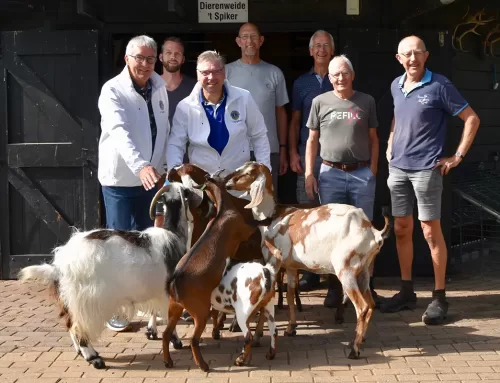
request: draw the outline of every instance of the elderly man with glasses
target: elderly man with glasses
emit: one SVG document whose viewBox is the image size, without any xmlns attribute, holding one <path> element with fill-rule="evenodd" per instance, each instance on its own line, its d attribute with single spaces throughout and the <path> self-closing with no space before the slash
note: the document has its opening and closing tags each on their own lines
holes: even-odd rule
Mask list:
<svg viewBox="0 0 500 383">
<path fill-rule="evenodd" d="M 256 160 L 271 169 L 270 158 L 270 148 L 263 116 L 249 91 L 230 85 L 225 78 L 224 58 L 215 51 L 205 51 L 198 56 L 197 63 L 197 70 L 198 82 L 189 96 L 179 102 L 175 112 L 167 149 L 167 164 L 169 169 L 182 164 L 187 144 L 190 163 L 196 164 L 211 174 L 219 170 L 224 169 L 223 175 L 228 174 L 250 160 L 250 148 L 253 147 Z"/>
<path fill-rule="evenodd" d="M 346 56 L 342 55 L 333 58 L 329 64 L 329 79 L 333 86 L 333 90 L 322 94 L 313 99 L 307 126 L 310 130 L 305 152 L 305 188 L 307 194 L 312 201 L 318 193 L 321 205 L 331 203 L 340 203 L 352 205 L 362 209 L 369 219 L 373 219 L 376 179 L 379 151 L 379 142 L 377 134 L 378 122 L 374 97 L 353 89 L 353 82 L 355 75 L 352 64 Z M 329 307 L 338 307 L 342 298 L 342 290 L 338 286 L 330 285 L 324 304 Z M 320 156 L 322 160 L 318 180 L 313 172 L 319 145 L 321 143 Z M 372 277 L 369 281 L 361 281 L 366 284 L 358 287 L 363 291 L 370 288 L 376 302 L 378 297 L 373 289 Z"/>
<path fill-rule="evenodd" d="M 417 300 L 412 280 L 413 242 L 413 216 L 414 200 L 417 199 L 418 215 L 424 236 L 429 246 L 434 267 L 435 287 L 432 294 L 433 299 L 422 316 L 423 322 L 428 325 L 441 324 L 447 315 L 448 307 L 445 292 L 445 279 L 447 260 L 447 249 L 440 224 L 443 177 L 453 168 L 459 165 L 472 144 L 479 126 L 479 118 L 467 102 L 449 80 L 440 74 L 433 73 L 424 66 L 429 55 L 423 41 L 415 35 L 404 38 L 399 44 L 396 58 L 406 71 L 392 82 L 391 91 L 394 102 L 394 113 L 386 156 L 389 163 L 389 175 L 387 183 L 390 190 L 392 206 L 392 213 L 395 218 L 396 243 L 401 272 L 402 284 L 400 291 L 381 305 L 380 310 L 384 312 L 396 312 L 406 308 L 415 309 Z M 443 157 L 446 134 L 446 129 L 450 116 L 457 116 L 465 122 L 463 135 L 454 155 L 447 157 Z"/>
<path fill-rule="evenodd" d="M 157 54 L 157 44 L 152 38 L 143 35 L 132 38 L 127 45 L 125 59 L 126 65 L 121 73 L 104 84 L 97 104 L 101 115 L 101 134 L 99 144 L 98 178 L 102 186 L 106 216 L 106 224 L 108 228 L 122 230 L 143 230 L 154 225 L 149 216 L 149 206 L 155 192 L 155 185 L 164 171 L 166 143 L 169 132 L 169 111 L 168 98 L 165 82 L 154 70 Z M 116 331 L 123 331 L 129 328 L 129 322 L 118 318 L 114 318 L 107 323 L 109 328 Z"/>
</svg>

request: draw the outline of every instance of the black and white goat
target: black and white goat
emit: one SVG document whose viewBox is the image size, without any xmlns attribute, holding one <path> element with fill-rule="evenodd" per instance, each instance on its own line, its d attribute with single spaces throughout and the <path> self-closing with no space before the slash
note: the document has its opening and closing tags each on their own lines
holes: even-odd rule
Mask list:
<svg viewBox="0 0 500 383">
<path fill-rule="evenodd" d="M 66 324 L 77 353 L 81 355 L 96 368 L 105 368 L 105 363 L 90 343 L 97 340 L 105 326 L 105 322 L 115 314 L 121 314 L 131 319 L 139 308 L 144 312 L 158 311 L 168 314 L 169 304 L 169 296 L 166 290 L 166 282 L 173 272 L 179 260 L 185 255 L 188 238 L 188 206 L 197 206 L 202 200 L 200 193 L 179 183 L 173 183 L 163 187 L 160 191 L 166 211 L 163 228 L 152 227 L 142 231 L 124 231 L 101 229 L 74 233 L 66 244 L 55 249 L 53 263 L 27 267 L 20 271 L 19 280 L 38 280 L 49 283 L 61 307 L 60 317 L 66 317 Z"/>
</svg>

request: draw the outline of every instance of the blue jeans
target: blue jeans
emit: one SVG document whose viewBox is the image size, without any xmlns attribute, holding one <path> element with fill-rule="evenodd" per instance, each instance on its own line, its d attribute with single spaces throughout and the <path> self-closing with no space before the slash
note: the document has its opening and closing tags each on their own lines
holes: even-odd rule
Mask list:
<svg viewBox="0 0 500 383">
<path fill-rule="evenodd" d="M 375 194 L 376 178 L 368 166 L 364 167 L 349 172 L 334 168 L 321 163 L 319 178 L 319 198 L 322 205 L 330 203 L 340 203 L 352 205 L 363 209 L 370 221 L 373 220 L 373 215 Z"/>
<path fill-rule="evenodd" d="M 133 187 L 124 187 L 102 186 L 106 216 L 106 226 L 111 229 L 124 230 L 143 230 L 153 226 L 154 222 L 149 218 L 149 210 L 151 202 L 156 192 L 156 188 L 146 192 L 143 186 Z"/>
</svg>

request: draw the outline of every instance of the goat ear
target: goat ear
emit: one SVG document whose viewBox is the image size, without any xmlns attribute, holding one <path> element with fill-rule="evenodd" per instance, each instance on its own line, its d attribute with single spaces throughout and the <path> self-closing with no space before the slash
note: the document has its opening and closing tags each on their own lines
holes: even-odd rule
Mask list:
<svg viewBox="0 0 500 383">
<path fill-rule="evenodd" d="M 251 202 L 244 207 L 250 209 L 259 205 L 262 203 L 264 196 L 266 183 L 266 179 L 264 175 L 260 174 L 252 184 L 251 183 L 250 190 Z"/>
<path fill-rule="evenodd" d="M 191 208 L 196 208 L 202 203 L 203 199 L 203 191 L 195 188 L 188 188 L 190 189 L 185 189 L 185 194 L 188 200 L 188 203 Z"/>
</svg>

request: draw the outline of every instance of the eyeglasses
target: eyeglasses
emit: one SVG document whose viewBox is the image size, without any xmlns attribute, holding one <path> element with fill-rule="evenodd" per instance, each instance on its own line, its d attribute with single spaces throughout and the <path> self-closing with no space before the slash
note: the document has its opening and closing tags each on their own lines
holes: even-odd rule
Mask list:
<svg viewBox="0 0 500 383">
<path fill-rule="evenodd" d="M 221 68 L 213 70 L 201 70 L 197 69 L 197 70 L 202 76 L 207 77 L 211 74 L 214 76 L 222 74 L 224 67 L 221 67 Z"/>
<path fill-rule="evenodd" d="M 340 76 L 341 74 L 343 77 L 347 77 L 351 75 L 351 72 L 345 71 L 341 72 L 339 72 L 334 74 L 330 74 L 331 77 L 335 79 L 338 79 Z"/>
<path fill-rule="evenodd" d="M 404 52 L 400 52 L 399 55 L 401 55 L 405 57 L 405 58 L 409 58 L 413 55 L 412 54 L 416 57 L 420 57 L 426 52 L 424 51 L 418 50 L 414 50 L 412 51 Z"/>
<path fill-rule="evenodd" d="M 134 55 L 129 55 L 127 56 L 133 57 L 136 61 L 138 63 L 142 63 L 145 61 L 149 64 L 153 64 L 156 62 L 157 58 L 154 56 L 150 56 Z"/>
<path fill-rule="evenodd" d="M 332 45 L 327 43 L 323 44 L 321 44 L 317 43 L 319 44 L 315 44 L 311 47 L 315 49 L 320 49 L 322 48 L 326 50 L 330 48 L 331 46 Z"/>
<path fill-rule="evenodd" d="M 243 35 L 239 36 L 240 39 L 245 41 L 249 39 L 253 40 L 257 40 L 259 39 L 259 35 L 255 34 L 251 34 L 253 35 Z"/>
</svg>

